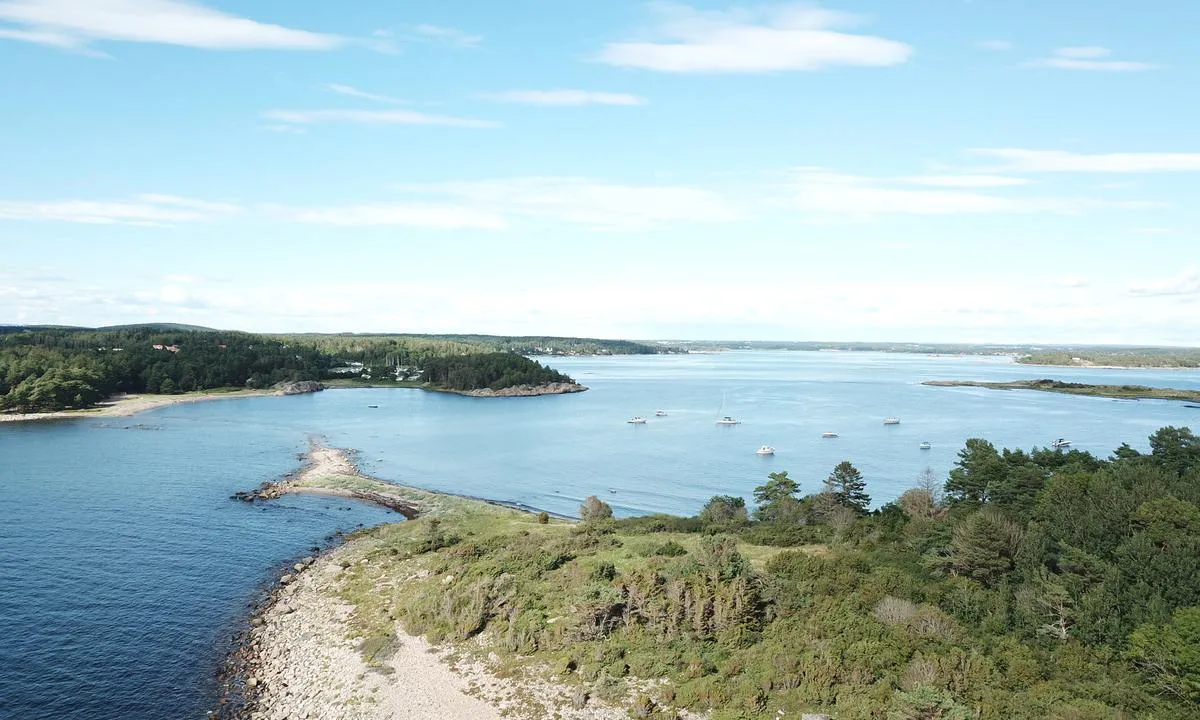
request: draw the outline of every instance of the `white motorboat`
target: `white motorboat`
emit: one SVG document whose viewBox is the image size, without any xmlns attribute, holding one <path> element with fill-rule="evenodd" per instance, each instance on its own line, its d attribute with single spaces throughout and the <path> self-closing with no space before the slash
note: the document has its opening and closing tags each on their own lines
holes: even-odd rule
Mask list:
<svg viewBox="0 0 1200 720">
<path fill-rule="evenodd" d="M 736 425 L 741 422 L 729 416 L 724 416 L 719 420 L 717 422 L 718 425 Z"/>
<path fill-rule="evenodd" d="M 1062 438 L 1060 438 L 1050 444 L 1052 448 L 1059 449 L 1070 447 L 1072 443 L 1070 440 L 1066 440 Z"/>
<path fill-rule="evenodd" d="M 927 450 L 931 449 L 932 445 L 928 441 L 920 443 L 919 448 L 922 450 Z"/>
<path fill-rule="evenodd" d="M 647 420 L 643 417 L 639 416 L 636 416 L 627 421 L 627 423 L 632 424 L 646 424 Z"/>
<path fill-rule="evenodd" d="M 884 419 L 883 424 L 886 425 L 897 425 L 901 422 L 899 418 L 893 417 L 889 417 Z"/>
<path fill-rule="evenodd" d="M 655 414 L 656 417 L 665 417 L 669 414 L 667 412 L 662 410 L 658 410 Z"/>
<path fill-rule="evenodd" d="M 763 456 L 774 455 L 775 450 L 772 446 L 764 445 L 756 450 L 756 454 Z"/>
<path fill-rule="evenodd" d="M 821 437 L 827 439 L 835 439 L 839 437 L 839 434 L 835 432 L 823 432 Z"/>
</svg>

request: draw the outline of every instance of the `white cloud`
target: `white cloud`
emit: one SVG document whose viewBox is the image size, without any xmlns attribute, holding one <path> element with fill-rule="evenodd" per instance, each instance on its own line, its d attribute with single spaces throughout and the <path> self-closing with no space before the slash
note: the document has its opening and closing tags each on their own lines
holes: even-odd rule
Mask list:
<svg viewBox="0 0 1200 720">
<path fill-rule="evenodd" d="M 1084 46 L 1082 47 L 1066 47 L 1055 50 L 1054 54 L 1060 57 L 1079 59 L 1093 59 L 1106 57 L 1112 54 L 1108 48 L 1093 46 Z"/>
<path fill-rule="evenodd" d="M 1180 172 L 1200 171 L 1200 152 L 1083 154 L 1056 150 L 1036 150 L 1012 148 L 971 149 L 971 154 L 1000 160 L 1004 163 L 997 169 L 1001 171 L 1024 172 L 1122 173 Z"/>
<path fill-rule="evenodd" d="M 977 47 L 984 50 L 995 51 L 1004 51 L 1011 50 L 1013 45 L 1010 41 L 1002 40 L 988 40 L 978 43 Z"/>
<path fill-rule="evenodd" d="M 18 27 L 0 28 L 0 37 L 67 49 L 81 49 L 96 41 L 156 43 L 206 49 L 229 50 L 267 49 L 292 50 L 329 50 L 345 44 L 347 39 L 335 35 L 312 32 L 259 22 L 212 9 L 187 0 L 0 0 L 0 20 Z"/>
<path fill-rule="evenodd" d="M 645 99 L 631 94 L 562 89 L 560 90 L 519 90 L 484 94 L 485 98 L 502 102 L 536 105 L 553 106 L 612 105 L 619 106 L 634 106 L 648 104 Z"/>
<path fill-rule="evenodd" d="M 705 11 L 674 3 L 659 2 L 650 4 L 661 21 L 647 39 L 610 43 L 598 54 L 597 61 L 611 65 L 676 73 L 756 73 L 786 71 L 812 71 L 841 66 L 890 66 L 907 62 L 913 49 L 904 43 L 881 37 L 838 31 L 857 24 L 857 16 L 823 9 L 815 6 L 790 4 L 766 8 L 737 8 L 726 11 Z"/>
<path fill-rule="evenodd" d="M 107 201 L 85 200 L 38 201 L 0 201 L 0 220 L 49 221 L 90 224 L 167 225 L 213 220 L 242 212 L 236 204 L 212 202 L 159 194 L 142 194 L 128 200 Z"/>
<path fill-rule="evenodd" d="M 502 214 L 548 219 L 606 231 L 638 231 L 672 223 L 707 223 L 732 221 L 739 216 L 735 208 L 718 193 L 691 187 L 651 185 L 619 185 L 585 178 L 565 177 L 521 177 L 495 180 L 441 183 L 401 186 L 404 191 L 451 198 L 464 205 Z"/>
<path fill-rule="evenodd" d="M 1154 297 L 1191 295 L 1200 294 L 1200 271 L 1194 263 L 1178 275 L 1169 278 L 1131 285 L 1129 289 L 1129 294 L 1140 297 Z"/>
<path fill-rule="evenodd" d="M 341 84 L 331 83 L 325 85 L 326 89 L 338 94 L 372 101 L 387 104 L 409 104 L 405 101 L 386 95 L 372 93 L 360 90 L 351 86 Z"/>
<path fill-rule="evenodd" d="M 1103 47 L 1086 46 L 1082 47 L 1066 47 L 1056 49 L 1050 57 L 1033 60 L 1028 64 L 1033 66 L 1072 70 L 1124 72 L 1149 70 L 1160 68 L 1158 64 L 1136 61 L 1126 61 L 1105 59 L 1111 55 L 1111 50 Z"/>
<path fill-rule="evenodd" d="M 273 208 L 274 213 L 294 222 L 346 227 L 395 226 L 439 229 L 475 229 L 498 230 L 507 227 L 506 219 L 498 213 L 468 207 L 424 204 L 380 203 L 297 209 Z"/>
<path fill-rule="evenodd" d="M 912 215 L 933 215 L 1037 213 L 1075 214 L 1098 207 L 1144 208 L 1144 203 L 1126 202 L 1104 202 L 1083 198 L 1063 198 L 1013 197 L 990 193 L 951 189 L 914 189 L 896 186 L 896 181 L 885 178 L 871 178 L 831 172 L 815 168 L 800 168 L 791 172 L 789 182 L 785 183 L 789 204 L 804 212 L 817 215 L 868 218 L 875 215 L 903 214 Z"/>
<path fill-rule="evenodd" d="M 1032 181 L 1022 178 L 994 175 L 978 174 L 974 175 L 940 175 L 916 176 L 905 178 L 906 181 L 914 184 L 939 187 L 978 188 L 1001 187 L 1017 186 L 1031 184 Z"/>
<path fill-rule="evenodd" d="M 264 113 L 263 118 L 286 123 L 298 124 L 343 123 L 373 125 L 427 125 L 482 129 L 500 127 L 497 122 L 432 114 L 406 110 L 351 110 L 321 109 L 319 110 L 272 110 Z"/>
<path fill-rule="evenodd" d="M 454 47 L 463 48 L 475 47 L 481 44 L 483 40 L 482 36 L 472 34 L 456 28 L 442 26 L 430 24 L 417 24 L 410 29 L 417 36 L 428 41 L 435 42 Z"/>
</svg>

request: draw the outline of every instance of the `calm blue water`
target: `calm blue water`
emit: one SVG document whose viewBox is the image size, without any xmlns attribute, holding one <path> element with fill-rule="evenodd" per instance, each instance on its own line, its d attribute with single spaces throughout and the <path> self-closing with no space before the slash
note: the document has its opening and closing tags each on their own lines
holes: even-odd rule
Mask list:
<svg viewBox="0 0 1200 720">
<path fill-rule="evenodd" d="M 797 353 L 779 352 L 624 358 L 553 359 L 553 364 L 593 388 L 580 395 L 503 400 L 477 399 L 407 390 L 342 390 L 308 396 L 237 399 L 172 407 L 130 418 L 0 426 L 0 718 L 163 719 L 201 716 L 213 703 L 215 673 L 231 633 L 263 582 L 284 562 L 319 544 L 335 530 L 399 518 L 378 510 L 320 498 L 291 498 L 265 506 L 248 506 L 227 496 L 294 469 L 310 432 L 324 434 L 334 446 L 358 449 L 363 470 L 402 483 L 515 502 L 571 514 L 588 494 L 599 494 L 623 514 L 657 511 L 692 513 L 714 493 L 748 494 L 770 471 L 787 468 L 808 492 L 843 458 L 862 469 L 877 505 L 895 497 L 927 466 L 944 474 L 966 437 L 983 436 L 1000 446 L 1028 448 L 1068 436 L 1077 447 L 1105 455 L 1125 440 L 1144 450 L 1147 436 L 1162 425 L 1200 425 L 1200 411 L 1165 401 L 1130 402 L 1035 393 L 922 387 L 920 380 L 1038 378 L 1200 388 L 1200 372 L 1033 369 L 995 358 L 950 358 L 862 353 Z M 720 413 L 739 417 L 743 425 L 721 428 L 713 423 Z M 777 456 L 764 458 L 753 453 L 764 442 L 777 447 Z M 636 413 L 650 418 L 644 427 L 624 423 Z M 902 418 L 900 426 L 881 425 L 889 414 Z M 836 441 L 819 438 L 826 429 L 842 434 Z"/>
</svg>

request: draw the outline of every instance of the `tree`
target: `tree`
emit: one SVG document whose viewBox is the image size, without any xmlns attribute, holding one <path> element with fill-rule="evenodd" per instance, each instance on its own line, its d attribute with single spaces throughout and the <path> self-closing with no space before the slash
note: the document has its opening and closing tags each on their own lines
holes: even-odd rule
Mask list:
<svg viewBox="0 0 1200 720">
<path fill-rule="evenodd" d="M 969 516 L 953 530 L 951 544 L 950 569 L 957 574 L 964 575 L 980 581 L 987 585 L 993 584 L 1013 567 L 1016 553 L 1022 537 L 1022 530 L 1015 524 L 994 510 L 984 509 Z"/>
<path fill-rule="evenodd" d="M 1170 623 L 1164 625 L 1150 624 L 1141 626 L 1130 635 L 1128 656 L 1151 684 L 1161 692 L 1183 702 L 1194 704 L 1200 703 L 1200 607 L 1190 607 L 1176 610 Z"/>
<path fill-rule="evenodd" d="M 945 490 L 951 501 L 958 504 L 981 505 L 988 501 L 994 489 L 1003 482 L 1007 469 L 995 447 L 988 441 L 976 438 L 966 440 L 964 449 L 958 453 L 959 458 L 945 485 Z"/>
<path fill-rule="evenodd" d="M 702 510 L 699 516 L 700 521 L 706 525 L 720 525 L 743 524 L 748 520 L 745 500 L 740 497 L 725 495 L 719 495 L 711 498 Z"/>
<path fill-rule="evenodd" d="M 841 461 L 824 481 L 826 492 L 830 493 L 839 504 L 860 513 L 865 513 L 870 501 L 870 497 L 865 491 L 865 482 L 860 471 L 847 461 Z"/>
<path fill-rule="evenodd" d="M 1160 429 L 1150 436 L 1151 457 L 1154 463 L 1165 470 L 1176 473 L 1181 476 L 1200 467 L 1200 439 L 1193 434 L 1190 429 L 1168 426 Z"/>
<path fill-rule="evenodd" d="M 760 519 L 768 521 L 776 521 L 782 518 L 782 510 L 799 503 L 794 495 L 799 491 L 799 484 L 788 477 L 787 471 L 780 471 L 769 474 L 767 483 L 754 489 L 754 497 L 759 506 L 757 512 Z"/>
<path fill-rule="evenodd" d="M 613 511 L 610 505 L 602 501 L 597 497 L 593 495 L 586 498 L 584 502 L 580 507 L 580 517 L 586 523 L 609 519 L 613 517 Z"/>
</svg>

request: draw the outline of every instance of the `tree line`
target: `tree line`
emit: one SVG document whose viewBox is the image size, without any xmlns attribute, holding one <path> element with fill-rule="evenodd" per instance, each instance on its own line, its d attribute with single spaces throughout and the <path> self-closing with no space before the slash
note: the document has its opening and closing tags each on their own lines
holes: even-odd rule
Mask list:
<svg viewBox="0 0 1200 720">
<path fill-rule="evenodd" d="M 1150 437 L 1148 454 L 1123 445 L 1105 460 L 1077 450 L 998 450 L 985 439 L 968 440 L 944 483 L 927 470 L 901 497 L 871 512 L 864 477 L 845 461 L 807 493 L 786 471 L 773 473 L 753 491 L 754 509 L 738 496 L 714 496 L 694 518 L 655 515 L 612 521 L 610 506 L 593 496 L 579 509 L 586 524 L 621 534 L 683 533 L 783 548 L 759 572 L 728 556 L 742 584 L 712 585 L 707 614 L 726 606 L 729 625 L 705 614 L 715 630 L 705 639 L 679 627 L 667 633 L 675 639 L 692 637 L 679 659 L 683 688 L 693 687 L 687 657 L 710 657 L 724 687 L 701 685 L 701 705 L 737 710 L 721 717 L 766 717 L 769 707 L 834 710 L 842 718 L 1193 718 L 1200 707 L 1200 440 L 1187 428 L 1164 427 Z M 648 584 L 631 572 L 615 580 L 614 603 L 649 602 L 670 584 Z M 611 635 L 629 648 L 642 631 L 630 626 Z"/>
<path fill-rule="evenodd" d="M 268 388 L 278 383 L 344 377 L 348 363 L 352 377 L 418 379 L 436 386 L 462 390 L 571 381 L 565 376 L 517 354 L 491 352 L 487 347 L 450 341 L 411 339 L 360 339 L 324 335 L 319 342 L 311 336 L 266 336 L 240 332 L 171 330 L 148 326 L 106 331 L 44 328 L 30 329 L 6 328 L 0 335 L 0 411 L 38 412 L 89 407 L 117 393 L 180 393 L 221 388 Z"/>
</svg>

